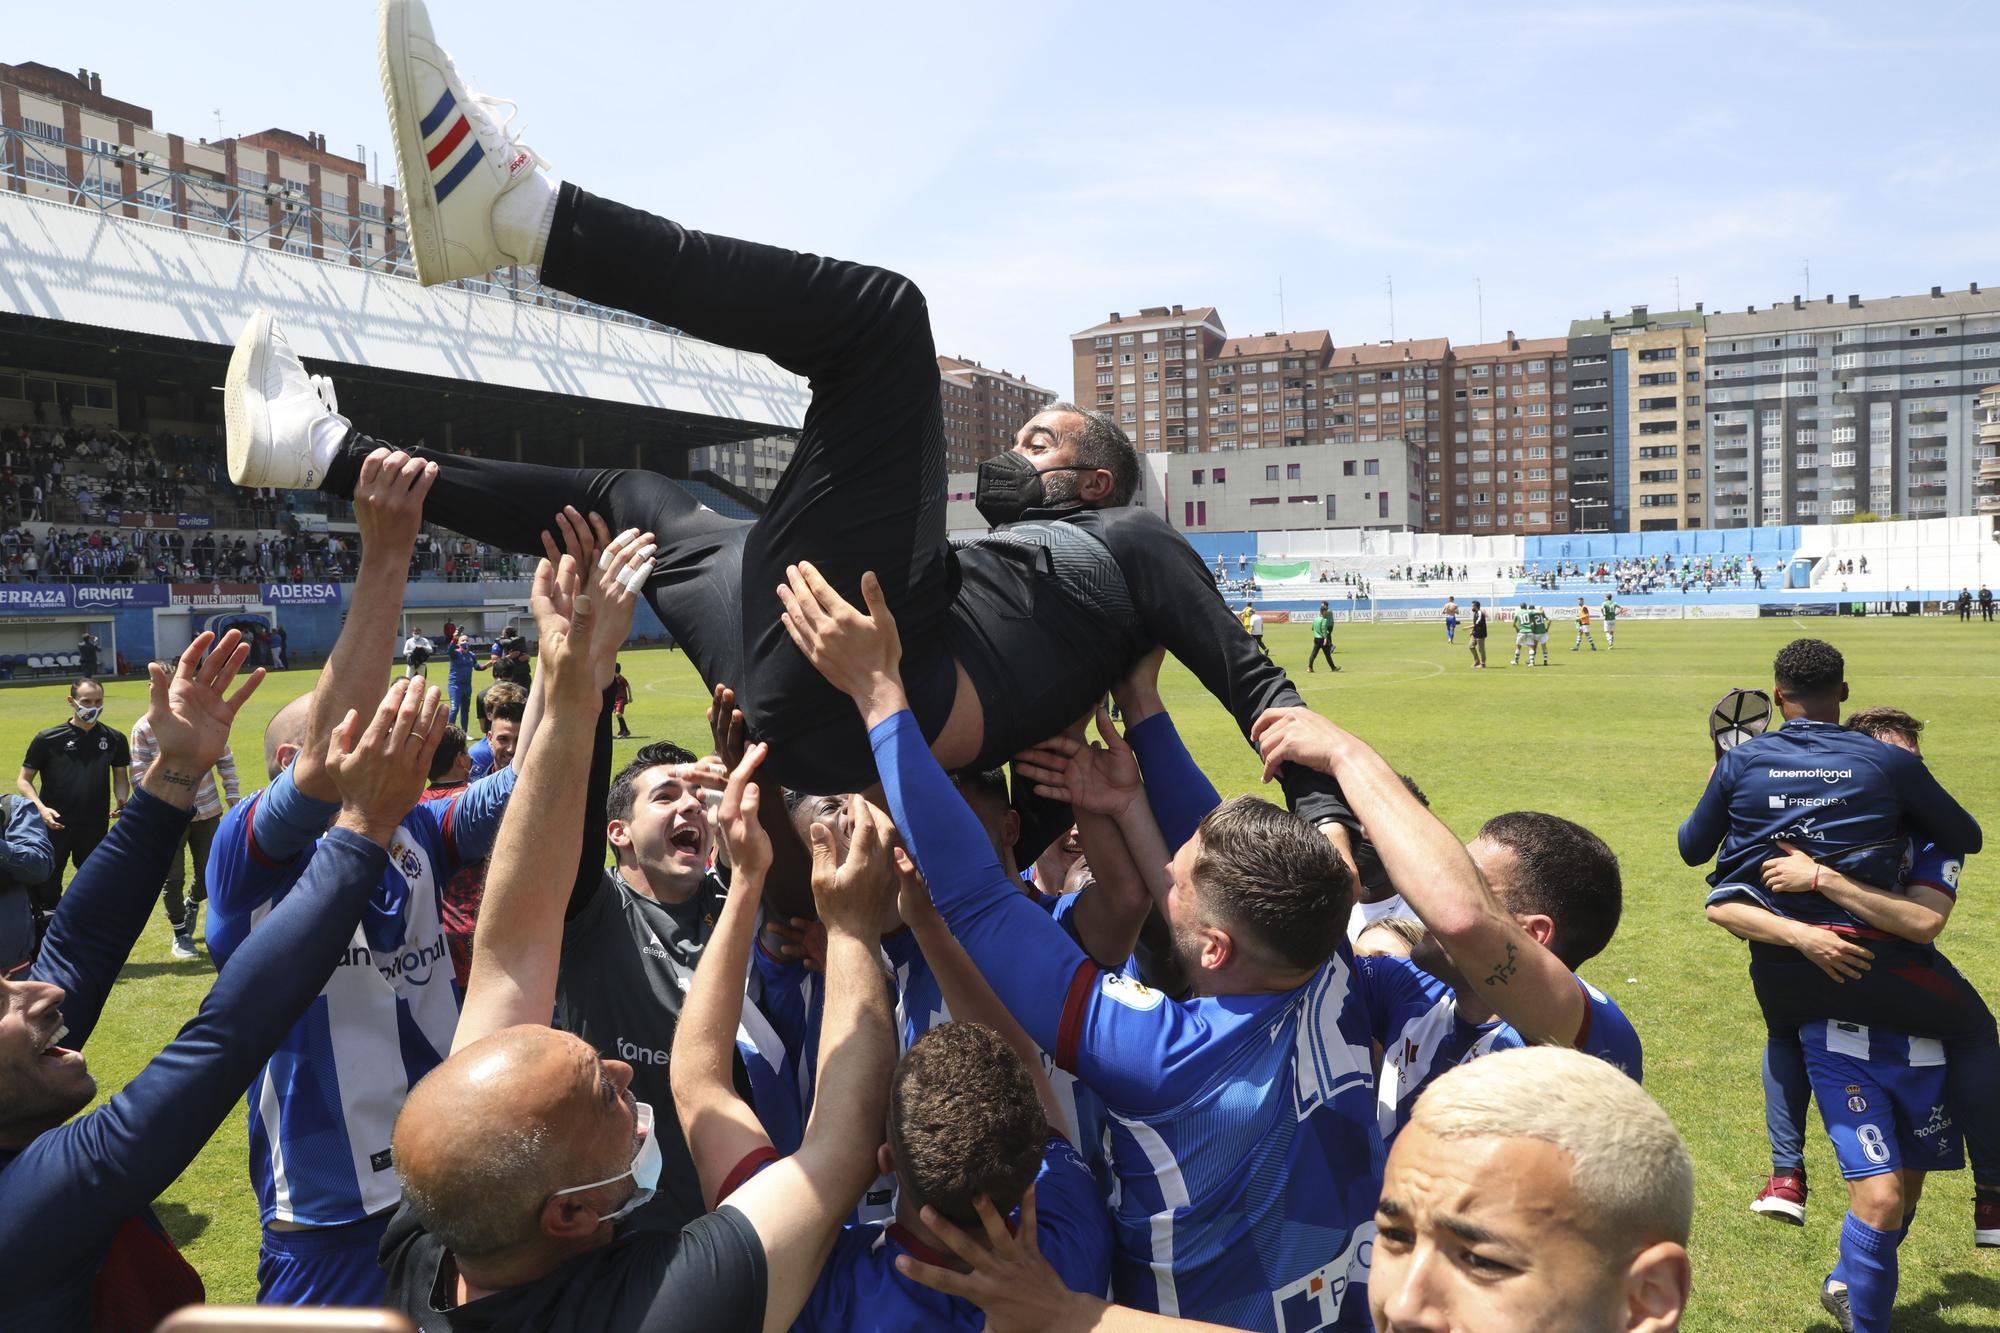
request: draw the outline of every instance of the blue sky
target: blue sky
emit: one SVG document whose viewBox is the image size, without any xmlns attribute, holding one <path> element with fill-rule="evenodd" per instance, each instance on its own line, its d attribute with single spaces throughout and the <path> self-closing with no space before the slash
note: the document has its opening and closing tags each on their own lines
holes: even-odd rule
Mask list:
<svg viewBox="0 0 2000 1333">
<path fill-rule="evenodd" d="M 2000 193 L 1989 145 L 1989 66 L 2000 6 L 1973 0 L 1898 4 L 1505 3 L 1380 5 L 1013 4 L 1008 6 L 562 3 L 434 3 L 438 35 L 481 92 L 518 99 L 527 139 L 565 178 L 696 226 L 879 263 L 910 273 L 928 291 L 939 347 L 1069 390 L 1068 334 L 1151 303 L 1216 304 L 1231 333 L 1327 326 L 1341 343 L 1389 337 L 1392 275 L 1395 334 L 1473 340 L 1563 334 L 1570 318 L 1638 304 L 1764 305 L 1805 290 L 1878 296 L 1992 280 Z M 323 132 L 334 149 L 365 143 L 394 174 L 377 81 L 372 3 L 348 0 L 304 8 L 221 0 L 190 8 L 98 0 L 84 25 L 62 6 L 16 6 L 0 58 L 98 70 L 109 94 L 152 107 L 158 127 L 195 136 L 276 126 Z"/>
</svg>

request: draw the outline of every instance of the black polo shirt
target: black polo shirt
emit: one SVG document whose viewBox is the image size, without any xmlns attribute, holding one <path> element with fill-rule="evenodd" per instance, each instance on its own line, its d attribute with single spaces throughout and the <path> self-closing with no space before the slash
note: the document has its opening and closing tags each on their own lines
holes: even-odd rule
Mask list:
<svg viewBox="0 0 2000 1333">
<path fill-rule="evenodd" d="M 131 757 L 126 735 L 100 722 L 89 730 L 78 726 L 72 720 L 37 733 L 32 739 L 23 762 L 39 774 L 41 802 L 57 811 L 66 827 L 72 830 L 104 826 L 109 820 L 109 774 L 113 768 L 129 768 Z"/>
</svg>

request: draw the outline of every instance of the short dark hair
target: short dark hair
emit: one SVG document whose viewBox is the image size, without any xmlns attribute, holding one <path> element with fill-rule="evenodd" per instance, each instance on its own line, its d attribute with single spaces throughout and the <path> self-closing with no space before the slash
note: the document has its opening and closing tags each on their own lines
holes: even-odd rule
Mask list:
<svg viewBox="0 0 2000 1333">
<path fill-rule="evenodd" d="M 1773 673 L 1776 684 L 1788 696 L 1801 701 L 1819 702 L 1834 699 L 1844 681 L 1844 659 L 1839 651 L 1823 640 L 1802 638 L 1793 641 L 1780 650 L 1774 661 Z"/>
<path fill-rule="evenodd" d="M 1555 925 L 1549 948 L 1572 971 L 1602 951 L 1614 935 L 1622 913 L 1622 880 L 1617 857 L 1601 838 L 1573 821 L 1542 812 L 1518 811 L 1495 816 L 1483 825 L 1478 834 L 1512 851 L 1519 868 L 1506 904 L 1511 911 L 1547 915 Z"/>
<path fill-rule="evenodd" d="M 1192 870 L 1201 901 L 1233 925 L 1248 931 L 1254 942 L 1289 964 L 1302 969 L 1318 967 L 1332 954 L 1347 925 L 1353 890 L 1352 875 L 1327 838 L 1303 819 L 1258 797 L 1240 796 L 1224 802 L 1203 819 L 1197 830 L 1202 845 Z"/>
<path fill-rule="evenodd" d="M 1879 740 L 1894 736 L 1907 740 L 1912 746 L 1917 746 L 1925 723 L 1902 710 L 1886 706 L 1878 706 L 1851 712 L 1844 724 L 1846 729 L 1868 735 Z"/>
<path fill-rule="evenodd" d="M 950 1022 L 933 1028 L 910 1047 L 893 1074 L 887 1134 L 899 1181 L 922 1203 L 930 1205 L 955 1224 L 970 1229 L 980 1224 L 973 1200 L 985 1195 L 1003 1215 L 1016 1206 L 1037 1177 L 1048 1133 L 1047 1116 L 1029 1074 L 1011 1047 L 993 1030 L 971 1022 Z"/>
<path fill-rule="evenodd" d="M 1012 806 L 1005 769 L 996 767 L 989 769 L 963 769 L 952 774 L 952 781 L 969 805 L 975 803 L 974 797 L 981 797 L 996 803 L 1002 811 Z"/>
<path fill-rule="evenodd" d="M 669 741 L 656 741 L 640 748 L 630 762 L 616 774 L 608 791 L 606 812 L 607 820 L 630 821 L 635 805 L 637 781 L 646 771 L 659 766 L 695 763 L 696 755 Z"/>
<path fill-rule="evenodd" d="M 1419 786 L 1413 778 L 1406 774 L 1398 772 L 1397 777 L 1408 792 L 1426 809 L 1430 809 L 1430 803 L 1426 794 Z"/>
<path fill-rule="evenodd" d="M 456 724 L 447 724 L 440 739 L 428 772 L 428 781 L 435 782 L 448 774 L 456 761 L 466 750 L 466 735 Z"/>
<path fill-rule="evenodd" d="M 102 689 L 101 683 L 95 678 L 88 676 L 79 676 L 69 688 L 69 697 L 74 698 L 79 689 L 87 685 L 95 685 Z"/>
<path fill-rule="evenodd" d="M 1072 444 L 1078 464 L 1086 468 L 1107 470 L 1112 475 L 1112 489 L 1106 501 L 1107 507 L 1121 507 L 1131 503 L 1139 482 L 1139 459 L 1129 437 L 1108 415 L 1090 410 L 1064 399 L 1048 404 L 1042 411 L 1073 414 L 1083 419 L 1082 427 L 1068 433 L 1068 442 Z"/>
</svg>

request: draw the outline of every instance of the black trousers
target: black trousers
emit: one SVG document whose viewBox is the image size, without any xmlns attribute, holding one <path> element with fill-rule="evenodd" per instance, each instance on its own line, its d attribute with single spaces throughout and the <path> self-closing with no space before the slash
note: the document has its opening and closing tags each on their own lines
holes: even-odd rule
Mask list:
<svg viewBox="0 0 2000 1333">
<path fill-rule="evenodd" d="M 561 507 L 602 514 L 614 532 L 632 527 L 656 533 L 660 549 L 647 596 L 670 633 L 709 684 L 727 683 L 739 694 L 752 738 L 775 740 L 772 757 L 785 784 L 814 792 L 849 791 L 873 781 L 873 756 L 856 712 L 796 650 L 780 622 L 777 589 L 789 564 L 810 559 L 842 594 L 858 605 L 860 574 L 875 571 L 899 625 L 911 702 L 926 735 L 935 737 L 949 714 L 956 679 L 943 635 L 956 583 L 945 537 L 945 459 L 935 350 L 924 296 L 909 279 L 882 269 L 701 233 L 563 184 L 540 277 L 551 286 L 727 346 L 760 353 L 810 382 L 812 394 L 796 450 L 763 516 L 751 523 L 716 515 L 670 478 L 642 470 L 555 468 L 413 450 L 440 465 L 426 504 L 427 520 L 522 555 L 539 553 Z M 351 498 L 362 460 L 378 442 L 356 434 L 330 472 L 323 489 Z"/>
<path fill-rule="evenodd" d="M 1315 639 L 1309 661 L 1309 670 L 1313 669 L 1319 659 L 1323 655 L 1330 668 L 1335 666 L 1331 655 L 1332 643 L 1330 639 Z"/>
<path fill-rule="evenodd" d="M 54 911 L 60 899 L 66 871 L 71 865 L 79 869 L 108 832 L 108 818 L 92 822 L 67 824 L 63 829 L 48 829 L 52 848 L 52 874 L 31 891 L 31 901 L 38 914 L 46 915 Z"/>
</svg>

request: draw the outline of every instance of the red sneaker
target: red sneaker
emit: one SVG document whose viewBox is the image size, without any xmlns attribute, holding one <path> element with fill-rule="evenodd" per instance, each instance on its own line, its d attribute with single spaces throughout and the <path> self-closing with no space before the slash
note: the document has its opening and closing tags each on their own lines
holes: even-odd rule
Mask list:
<svg viewBox="0 0 2000 1333">
<path fill-rule="evenodd" d="M 1751 1204 L 1750 1209 L 1753 1213 L 1764 1214 L 1792 1225 L 1803 1227 L 1807 1194 L 1806 1180 L 1802 1171 L 1773 1174 Z M 2000 1205 L 1996 1205 L 1995 1223 L 2000 1226 Z M 1996 1232 L 1994 1241 L 1981 1243 L 2000 1243 L 2000 1232 Z"/>
<path fill-rule="evenodd" d="M 1975 1200 L 1974 1226 L 1975 1247 L 2000 1248 L 2000 1198 L 1982 1197 Z"/>
</svg>

